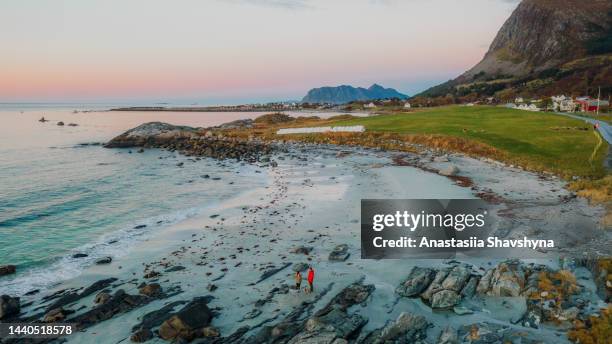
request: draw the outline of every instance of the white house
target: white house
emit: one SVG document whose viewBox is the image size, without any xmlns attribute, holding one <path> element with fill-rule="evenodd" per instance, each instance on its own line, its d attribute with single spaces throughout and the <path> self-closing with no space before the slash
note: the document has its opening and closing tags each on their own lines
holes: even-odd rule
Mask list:
<svg viewBox="0 0 612 344">
<path fill-rule="evenodd" d="M 404 108 L 409 109 L 411 108 L 411 104 L 408 102 L 407 101 L 404 105 Z"/>
<path fill-rule="evenodd" d="M 375 108 L 376 106 L 377 105 L 372 102 L 368 103 L 370 104 L 366 104 L 365 103 L 364 108 Z"/>
<path fill-rule="evenodd" d="M 515 99 L 515 103 L 518 104 L 524 103 L 524 99 L 522 97 L 518 97 Z"/>
<path fill-rule="evenodd" d="M 569 112 L 575 112 L 577 105 L 573 100 L 571 97 L 567 97 L 563 95 L 559 95 L 561 96 L 552 96 L 551 99 L 553 103 L 553 107 L 554 111 Z"/>
<path fill-rule="evenodd" d="M 518 106 L 517 109 L 521 110 L 537 112 L 540 111 L 540 107 L 539 109 L 535 104 L 526 105 L 528 104 L 522 104 Z"/>
</svg>

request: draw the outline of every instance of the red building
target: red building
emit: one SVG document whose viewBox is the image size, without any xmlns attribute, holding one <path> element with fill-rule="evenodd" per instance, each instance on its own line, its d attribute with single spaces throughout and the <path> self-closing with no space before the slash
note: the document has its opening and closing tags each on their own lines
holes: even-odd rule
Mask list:
<svg viewBox="0 0 612 344">
<path fill-rule="evenodd" d="M 580 107 L 580 111 L 585 112 L 595 112 L 607 109 L 609 108 L 609 101 L 600 100 L 594 99 L 589 98 L 591 97 L 581 97 L 574 100 Z"/>
</svg>

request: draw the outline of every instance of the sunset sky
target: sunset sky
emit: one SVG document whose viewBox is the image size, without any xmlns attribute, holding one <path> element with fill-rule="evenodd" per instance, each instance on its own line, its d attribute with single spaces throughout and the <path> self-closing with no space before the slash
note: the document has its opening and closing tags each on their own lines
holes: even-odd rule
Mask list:
<svg viewBox="0 0 612 344">
<path fill-rule="evenodd" d="M 377 83 L 411 94 L 458 75 L 479 61 L 498 30 L 519 2 L 511 0 L 188 0 L 172 1 L 150 0 L 63 0 L 2 0 L 0 4 L 0 102 L 43 102 L 125 101 L 215 104 L 300 99 L 310 88 L 346 84 L 365 87 Z"/>
</svg>

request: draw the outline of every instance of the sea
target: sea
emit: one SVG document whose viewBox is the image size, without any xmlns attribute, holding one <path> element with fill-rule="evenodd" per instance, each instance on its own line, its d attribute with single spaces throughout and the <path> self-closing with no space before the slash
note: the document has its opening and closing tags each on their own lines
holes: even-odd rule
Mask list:
<svg viewBox="0 0 612 344">
<path fill-rule="evenodd" d="M 115 257 L 129 254 L 131 248 L 156 231 L 199 214 L 208 208 L 266 182 L 264 175 L 256 173 L 254 166 L 236 163 L 220 163 L 211 159 L 193 160 L 175 153 L 153 149 L 140 154 L 134 149 L 105 149 L 101 144 L 129 129 L 146 122 L 157 121 L 197 127 L 208 127 L 239 119 L 257 117 L 263 113 L 245 112 L 115 112 L 108 109 L 126 104 L 0 104 L 0 265 L 8 264 L 17 265 L 17 274 L 0 277 L 0 294 L 21 295 L 36 289 L 43 289 L 79 275 L 83 269 L 105 256 Z M 75 254 L 85 254 L 87 257 L 75 258 Z M 38 121 L 43 117 L 48 121 Z"/>
</svg>

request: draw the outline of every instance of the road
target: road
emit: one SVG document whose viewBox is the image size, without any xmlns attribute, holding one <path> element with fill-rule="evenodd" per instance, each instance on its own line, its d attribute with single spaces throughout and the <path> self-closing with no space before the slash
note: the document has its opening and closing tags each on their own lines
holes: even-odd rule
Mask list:
<svg viewBox="0 0 612 344">
<path fill-rule="evenodd" d="M 585 121 L 593 125 L 599 124 L 598 129 L 604 140 L 608 141 L 608 144 L 612 145 L 612 125 L 608 124 L 607 122 L 595 119 L 572 114 L 559 112 L 555 112 L 556 114 L 565 116 Z"/>
</svg>

